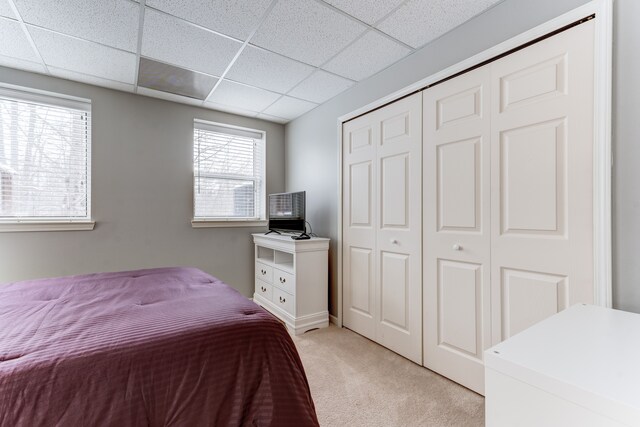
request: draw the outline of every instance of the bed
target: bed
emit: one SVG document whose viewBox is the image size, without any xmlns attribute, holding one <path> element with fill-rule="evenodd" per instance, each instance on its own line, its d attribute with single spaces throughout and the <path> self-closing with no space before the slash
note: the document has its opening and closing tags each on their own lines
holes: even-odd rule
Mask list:
<svg viewBox="0 0 640 427">
<path fill-rule="evenodd" d="M 103 273 L 0 284 L 0 425 L 23 426 L 206 426 L 277 425 L 314 426 L 318 423 L 304 370 L 291 338 L 279 321 L 221 281 L 195 268 L 161 268 L 127 272 Z"/>
</svg>

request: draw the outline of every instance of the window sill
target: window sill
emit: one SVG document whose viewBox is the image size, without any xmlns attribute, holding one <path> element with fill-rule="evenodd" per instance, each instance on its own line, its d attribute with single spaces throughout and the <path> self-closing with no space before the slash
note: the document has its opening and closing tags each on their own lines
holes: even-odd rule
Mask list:
<svg viewBox="0 0 640 427">
<path fill-rule="evenodd" d="M 0 232 L 25 232 L 48 231 L 70 231 L 93 230 L 95 225 L 95 221 L 18 221 L 13 222 L 0 222 Z"/>
<path fill-rule="evenodd" d="M 191 219 L 192 228 L 210 228 L 233 227 L 264 227 L 268 225 L 268 221 L 264 220 L 213 220 L 195 219 Z"/>
</svg>

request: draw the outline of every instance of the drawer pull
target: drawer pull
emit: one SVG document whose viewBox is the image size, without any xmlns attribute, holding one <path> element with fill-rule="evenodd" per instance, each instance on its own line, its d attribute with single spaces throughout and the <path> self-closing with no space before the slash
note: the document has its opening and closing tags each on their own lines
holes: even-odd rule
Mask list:
<svg viewBox="0 0 640 427">
<path fill-rule="evenodd" d="M 282 277 L 279 278 L 280 282 L 281 283 L 285 284 L 284 283 L 286 282 L 286 279 Z"/>
<path fill-rule="evenodd" d="M 262 269 L 261 268 L 261 273 L 262 275 L 266 275 L 266 270 Z"/>
<path fill-rule="evenodd" d="M 263 293 L 267 291 L 267 289 L 263 286 L 261 286 L 261 290 Z"/>
<path fill-rule="evenodd" d="M 279 299 L 280 303 L 285 303 L 286 301 L 286 299 L 280 296 Z"/>
</svg>

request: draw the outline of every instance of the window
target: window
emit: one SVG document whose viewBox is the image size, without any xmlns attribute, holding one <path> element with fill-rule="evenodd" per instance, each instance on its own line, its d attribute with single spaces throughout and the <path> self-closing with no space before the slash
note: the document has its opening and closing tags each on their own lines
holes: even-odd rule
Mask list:
<svg viewBox="0 0 640 427">
<path fill-rule="evenodd" d="M 1 86 L 0 91 L 0 230 L 7 231 L 6 225 L 20 223 L 80 223 L 91 224 L 90 177 L 91 106 L 89 101 L 63 96 L 54 96 L 37 91 L 20 90 L 14 87 Z M 66 225 L 55 229 L 75 229 L 86 228 Z M 17 231 L 12 228 L 8 231 Z"/>
<path fill-rule="evenodd" d="M 194 227 L 197 223 L 234 222 L 245 223 L 245 225 L 265 219 L 265 154 L 265 132 L 194 120 Z"/>
</svg>

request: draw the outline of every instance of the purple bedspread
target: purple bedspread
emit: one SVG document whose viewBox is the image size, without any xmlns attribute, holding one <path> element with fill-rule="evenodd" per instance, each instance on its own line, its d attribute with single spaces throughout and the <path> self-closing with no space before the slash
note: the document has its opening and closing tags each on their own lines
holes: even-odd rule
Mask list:
<svg viewBox="0 0 640 427">
<path fill-rule="evenodd" d="M 225 284 L 200 270 L 191 268 L 161 268 L 137 271 L 96 274 L 20 282 L 0 285 L 0 426 L 232 426 L 247 425 L 302 426 L 318 424 L 306 377 L 294 344 L 283 326 L 269 314 Z"/>
</svg>

